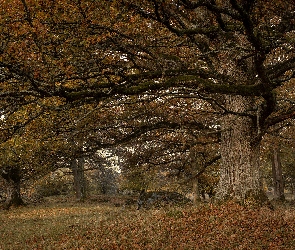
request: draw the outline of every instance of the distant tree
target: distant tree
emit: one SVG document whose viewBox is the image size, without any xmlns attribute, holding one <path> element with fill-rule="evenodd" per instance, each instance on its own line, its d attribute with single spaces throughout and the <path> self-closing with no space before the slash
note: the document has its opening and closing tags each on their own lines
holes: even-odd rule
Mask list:
<svg viewBox="0 0 295 250">
<path fill-rule="evenodd" d="M 73 175 L 74 183 L 74 187 L 76 198 L 79 201 L 84 201 L 86 197 L 86 183 L 84 171 L 85 171 L 84 164 L 85 166 L 85 159 L 81 157 L 82 158 L 74 159 L 72 160 L 71 164 L 71 168 Z"/>
<path fill-rule="evenodd" d="M 271 131 L 265 136 L 262 142 L 262 149 L 261 162 L 263 174 L 265 181 L 265 185 L 273 190 L 273 195 L 274 199 L 281 200 L 285 200 L 286 191 L 291 191 L 293 185 L 294 159 L 294 151 L 293 147 L 294 141 L 294 121 L 288 121 L 290 122 L 281 124 L 272 127 Z"/>
<path fill-rule="evenodd" d="M 212 112 L 204 107 L 201 114 L 190 105 L 194 105 L 198 106 L 197 102 L 191 100 L 191 98 L 178 93 L 178 96 L 164 96 L 159 98 L 151 103 L 147 101 L 142 103 L 128 106 L 128 118 L 144 124 L 150 130 L 140 136 L 138 136 L 118 147 L 116 152 L 121 160 L 121 168 L 125 186 L 138 191 L 142 189 L 152 189 L 187 190 L 193 179 L 201 178 L 206 170 L 215 161 L 209 162 L 214 158 L 218 158 L 218 154 L 220 135 L 219 127 L 215 119 L 209 120 L 208 113 Z M 200 101 L 198 105 L 202 106 L 204 102 Z M 129 122 L 129 126 L 133 123 Z"/>
<path fill-rule="evenodd" d="M 284 191 L 285 189 L 285 183 L 283 175 L 282 164 L 280 154 L 280 148 L 278 145 L 274 145 L 272 149 L 272 172 L 273 180 L 274 194 L 274 198 L 278 200 L 284 201 L 285 199 Z"/>
<path fill-rule="evenodd" d="M 116 194 L 119 188 L 118 179 L 119 174 L 118 171 L 120 170 L 117 161 L 116 157 L 110 149 L 103 149 L 105 150 L 100 150 L 95 153 L 92 157 L 87 159 L 87 167 L 86 171 L 90 170 L 91 172 L 90 177 L 96 192 L 102 194 Z"/>
</svg>

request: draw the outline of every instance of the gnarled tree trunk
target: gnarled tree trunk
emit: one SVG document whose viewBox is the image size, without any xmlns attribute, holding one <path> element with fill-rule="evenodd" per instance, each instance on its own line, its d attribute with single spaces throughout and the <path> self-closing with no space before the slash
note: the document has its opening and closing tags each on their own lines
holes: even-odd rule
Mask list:
<svg viewBox="0 0 295 250">
<path fill-rule="evenodd" d="M 6 167 L 6 168 L 2 170 L 1 176 L 5 179 L 6 183 L 6 200 L 3 206 L 4 209 L 8 209 L 12 206 L 16 206 L 15 207 L 23 205 L 24 203 L 21 196 L 20 187 L 21 180 L 20 171 L 18 167 Z"/>
<path fill-rule="evenodd" d="M 220 181 L 218 190 L 216 196 L 218 200 L 233 200 L 245 205 L 260 205 L 268 201 L 266 195 L 263 190 L 260 173 L 260 164 L 259 160 L 260 154 L 260 137 L 258 136 L 260 132 L 255 119 L 247 115 L 252 108 L 253 111 L 254 101 L 253 97 L 231 96 L 227 96 L 225 102 L 225 107 L 229 112 L 223 117 L 222 122 L 221 148 L 220 149 L 222 162 L 220 172 Z"/>
</svg>

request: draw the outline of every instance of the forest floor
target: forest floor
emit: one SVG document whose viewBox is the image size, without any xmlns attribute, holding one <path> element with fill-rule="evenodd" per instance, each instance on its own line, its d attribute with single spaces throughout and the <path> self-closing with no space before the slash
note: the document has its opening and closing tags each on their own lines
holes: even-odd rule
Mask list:
<svg viewBox="0 0 295 250">
<path fill-rule="evenodd" d="M 22 249 L 120 249 L 210 249 L 295 249 L 295 208 L 290 206 L 286 207 L 281 206 L 273 211 L 267 208 L 253 209 L 248 209 L 235 204 L 228 204 L 220 206 L 209 204 L 203 204 L 192 207 L 168 207 L 159 209 L 137 210 L 135 205 L 125 205 L 117 200 L 94 200 L 90 202 L 78 203 L 68 201 L 58 202 L 46 201 L 40 204 L 26 206 L 5 211 L 0 211 L 0 250 L 13 249 L 13 250 Z"/>
</svg>

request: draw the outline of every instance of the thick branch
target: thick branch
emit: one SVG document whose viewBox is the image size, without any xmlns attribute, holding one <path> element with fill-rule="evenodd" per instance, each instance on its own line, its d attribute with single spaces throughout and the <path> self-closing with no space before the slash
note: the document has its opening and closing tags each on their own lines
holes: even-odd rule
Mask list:
<svg viewBox="0 0 295 250">
<path fill-rule="evenodd" d="M 180 184 L 185 184 L 200 177 L 206 170 L 207 168 L 216 162 L 220 159 L 221 159 L 221 155 L 217 155 L 217 156 L 204 163 L 204 164 L 201 170 L 199 170 L 199 172 L 193 176 L 186 180 L 182 183 Z"/>
<path fill-rule="evenodd" d="M 268 128 L 274 125 L 289 119 L 295 118 L 295 108 L 292 109 L 285 113 L 277 116 L 268 118 L 265 122 L 265 128 Z"/>
</svg>

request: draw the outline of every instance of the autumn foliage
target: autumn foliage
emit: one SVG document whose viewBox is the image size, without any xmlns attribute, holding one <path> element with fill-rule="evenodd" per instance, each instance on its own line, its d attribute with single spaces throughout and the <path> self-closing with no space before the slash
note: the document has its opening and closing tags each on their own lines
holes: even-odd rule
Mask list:
<svg viewBox="0 0 295 250">
<path fill-rule="evenodd" d="M 58 205 L 46 207 L 20 208 L 20 209 L 0 214 L 0 221 L 7 226 L 2 227 L 0 233 L 1 240 L 0 249 L 33 249 L 293 249 L 295 245 L 295 209 L 278 209 L 274 211 L 264 208 L 257 210 L 250 209 L 231 203 L 222 206 L 204 205 L 198 207 L 155 209 L 138 211 L 133 207 L 115 207 L 107 203 L 101 204 L 68 205 L 64 206 Z"/>
</svg>

